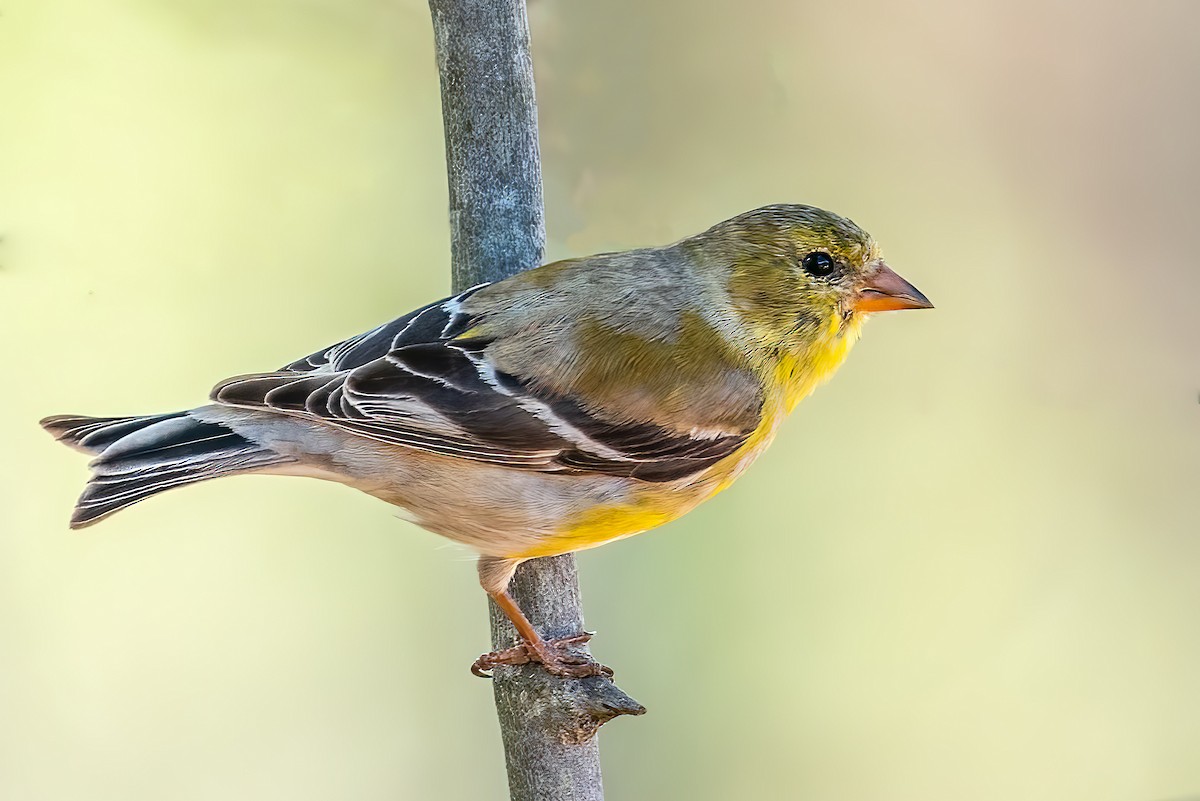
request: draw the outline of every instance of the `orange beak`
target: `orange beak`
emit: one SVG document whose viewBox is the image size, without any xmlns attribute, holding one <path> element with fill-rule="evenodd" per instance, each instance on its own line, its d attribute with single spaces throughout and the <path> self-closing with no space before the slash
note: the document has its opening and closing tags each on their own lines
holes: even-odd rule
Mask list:
<svg viewBox="0 0 1200 801">
<path fill-rule="evenodd" d="M 918 290 L 880 260 L 875 270 L 866 277 L 857 295 L 851 302 L 854 311 L 865 313 L 910 309 L 926 309 L 933 308 L 933 304 Z"/>
</svg>

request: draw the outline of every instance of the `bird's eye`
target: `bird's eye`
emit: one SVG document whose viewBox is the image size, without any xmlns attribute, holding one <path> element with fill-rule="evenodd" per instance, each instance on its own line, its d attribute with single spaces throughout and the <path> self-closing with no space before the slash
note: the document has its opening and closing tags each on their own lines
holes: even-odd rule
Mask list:
<svg viewBox="0 0 1200 801">
<path fill-rule="evenodd" d="M 815 251 L 806 255 L 802 261 L 802 266 L 804 270 L 812 276 L 820 278 L 829 276 L 834 272 L 835 266 L 835 262 L 829 254 L 821 251 Z"/>
</svg>

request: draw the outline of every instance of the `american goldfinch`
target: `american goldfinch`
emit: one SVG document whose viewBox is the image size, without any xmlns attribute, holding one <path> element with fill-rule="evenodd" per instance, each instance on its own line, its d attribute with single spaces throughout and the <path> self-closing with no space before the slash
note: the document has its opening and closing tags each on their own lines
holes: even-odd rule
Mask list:
<svg viewBox="0 0 1200 801">
<path fill-rule="evenodd" d="M 184 412 L 129 417 L 50 416 L 41 424 L 60 441 L 97 457 L 70 524 L 81 528 L 163 490 L 231 474 L 260 473 L 310 476 L 347 484 L 398 506 L 412 522 L 478 551 L 480 583 L 512 620 L 525 642 L 516 648 L 483 656 L 472 669 L 536 661 L 558 676 L 584 676 L 607 670 L 568 649 L 585 636 L 548 642 L 531 626 L 506 589 L 517 566 L 525 560 L 585 549 L 672 521 L 731 484 L 770 443 L 786 414 L 841 364 L 871 312 L 932 307 L 928 299 L 886 265 L 874 240 L 849 219 L 807 205 L 773 205 L 742 214 L 672 245 L 554 262 L 434 303 L 272 372 L 233 377 L 215 386 L 209 404 Z"/>
</svg>

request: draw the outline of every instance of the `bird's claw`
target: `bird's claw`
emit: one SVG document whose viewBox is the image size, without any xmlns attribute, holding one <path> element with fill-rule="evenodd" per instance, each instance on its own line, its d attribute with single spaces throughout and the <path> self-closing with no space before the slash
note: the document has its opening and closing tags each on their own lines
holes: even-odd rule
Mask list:
<svg viewBox="0 0 1200 801">
<path fill-rule="evenodd" d="M 516 646 L 482 655 L 471 665 L 471 671 L 474 675 L 485 678 L 492 678 L 491 670 L 500 665 L 520 665 L 539 662 L 550 675 L 565 678 L 582 678 L 594 676 L 612 677 L 613 673 L 611 669 L 596 662 L 587 655 L 568 651 L 570 646 L 584 645 L 595 635 L 591 632 L 585 632 L 578 635 L 534 643 L 522 642 Z"/>
</svg>

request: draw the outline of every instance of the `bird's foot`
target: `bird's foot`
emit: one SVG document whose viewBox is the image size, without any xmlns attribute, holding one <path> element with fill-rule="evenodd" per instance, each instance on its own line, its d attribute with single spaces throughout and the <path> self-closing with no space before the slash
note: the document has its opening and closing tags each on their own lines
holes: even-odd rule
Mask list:
<svg viewBox="0 0 1200 801">
<path fill-rule="evenodd" d="M 570 646 L 586 644 L 592 637 L 592 633 L 586 633 L 552 640 L 523 641 L 516 646 L 480 656 L 471 667 L 472 674 L 490 679 L 492 669 L 500 665 L 522 665 L 532 663 L 540 663 L 546 671 L 552 675 L 564 678 L 581 678 L 593 676 L 612 677 L 613 670 L 596 662 L 587 655 L 570 650 Z"/>
</svg>

